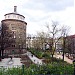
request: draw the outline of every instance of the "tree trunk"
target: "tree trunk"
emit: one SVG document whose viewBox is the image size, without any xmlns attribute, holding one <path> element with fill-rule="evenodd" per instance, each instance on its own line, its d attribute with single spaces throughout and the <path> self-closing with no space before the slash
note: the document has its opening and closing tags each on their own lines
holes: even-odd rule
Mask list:
<svg viewBox="0 0 75 75">
<path fill-rule="evenodd" d="M 2 51 L 2 59 L 4 59 L 4 48 Z"/>
<path fill-rule="evenodd" d="M 53 55 L 52 53 L 52 59 L 53 57 L 54 53 Z"/>
<path fill-rule="evenodd" d="M 1 60 L 1 49 L 0 51 L 0 62 Z"/>
<path fill-rule="evenodd" d="M 1 57 L 3 60 L 4 56 L 3 57 L 4 53 L 3 55 L 4 50 L 4 46 L 2 41 L 1 48 L 1 53 L 2 55 Z"/>
</svg>

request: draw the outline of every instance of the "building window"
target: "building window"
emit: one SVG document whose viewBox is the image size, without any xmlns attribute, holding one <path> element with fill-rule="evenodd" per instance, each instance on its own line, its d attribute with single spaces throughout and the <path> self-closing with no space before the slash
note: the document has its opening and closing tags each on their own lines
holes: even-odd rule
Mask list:
<svg viewBox="0 0 75 75">
<path fill-rule="evenodd" d="M 15 47 L 15 45 L 12 45 L 12 47 Z"/>
<path fill-rule="evenodd" d="M 19 16 L 16 17 L 19 19 Z"/>
<path fill-rule="evenodd" d="M 14 24 L 11 24 L 11 26 L 12 30 L 16 30 L 16 28 Z"/>
<path fill-rule="evenodd" d="M 14 36 L 14 40 L 16 38 L 15 34 Z"/>
<path fill-rule="evenodd" d="M 16 18 L 16 15 L 13 15 L 13 18 Z"/>
<path fill-rule="evenodd" d="M 9 18 L 10 18 L 9 14 L 8 17 Z"/>
<path fill-rule="evenodd" d="M 19 39 L 22 38 L 22 34 L 19 34 Z"/>
<path fill-rule="evenodd" d="M 12 33 L 15 34 L 14 30 Z"/>
<path fill-rule="evenodd" d="M 14 31 L 12 31 L 13 36 L 11 37 L 15 39 L 16 37 L 16 35 Z"/>
<path fill-rule="evenodd" d="M 18 24 L 18 28 L 20 29 L 24 29 L 24 26 L 20 24 Z"/>
<path fill-rule="evenodd" d="M 12 27 L 12 30 L 16 30 L 16 28 L 14 27 Z"/>
</svg>

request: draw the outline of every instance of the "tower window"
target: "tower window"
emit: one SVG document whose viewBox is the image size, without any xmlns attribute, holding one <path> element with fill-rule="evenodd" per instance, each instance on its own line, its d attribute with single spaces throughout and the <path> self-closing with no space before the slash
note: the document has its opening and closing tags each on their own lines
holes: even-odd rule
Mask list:
<svg viewBox="0 0 75 75">
<path fill-rule="evenodd" d="M 12 47 L 15 47 L 15 45 L 12 45 Z"/>
<path fill-rule="evenodd" d="M 9 14 L 8 17 L 9 18 L 10 18 Z"/>
<path fill-rule="evenodd" d="M 15 34 L 14 36 L 14 40 L 16 38 Z"/>
<path fill-rule="evenodd" d="M 17 15 L 13 15 L 13 18 L 17 17 L 15 16 Z"/>
<path fill-rule="evenodd" d="M 12 30 L 16 30 L 16 28 L 14 27 L 12 27 Z"/>
<path fill-rule="evenodd" d="M 11 32 L 14 34 L 15 34 L 15 32 Z"/>
<path fill-rule="evenodd" d="M 16 28 L 14 24 L 11 24 L 11 26 L 12 30 L 16 30 Z"/>
</svg>

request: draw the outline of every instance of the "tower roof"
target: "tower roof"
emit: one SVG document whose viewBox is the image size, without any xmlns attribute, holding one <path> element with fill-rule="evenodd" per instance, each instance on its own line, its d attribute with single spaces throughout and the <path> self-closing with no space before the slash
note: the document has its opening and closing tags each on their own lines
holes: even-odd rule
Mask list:
<svg viewBox="0 0 75 75">
<path fill-rule="evenodd" d="M 17 12 L 17 6 L 14 6 L 14 12 L 5 14 L 4 16 L 13 14 L 21 16 L 24 18 L 26 18 L 24 16 L 18 13 Z"/>
</svg>

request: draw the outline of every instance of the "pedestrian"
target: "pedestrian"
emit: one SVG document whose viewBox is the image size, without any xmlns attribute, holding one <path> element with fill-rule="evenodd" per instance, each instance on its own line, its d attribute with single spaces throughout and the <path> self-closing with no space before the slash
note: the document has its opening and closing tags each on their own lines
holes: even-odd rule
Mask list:
<svg viewBox="0 0 75 75">
<path fill-rule="evenodd" d="M 12 56 L 10 56 L 10 57 L 12 61 Z"/>
<path fill-rule="evenodd" d="M 33 57 L 33 53 L 31 56 Z"/>
</svg>

